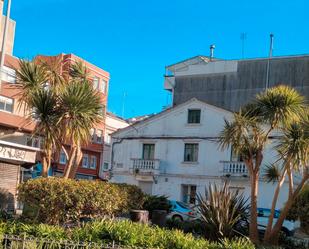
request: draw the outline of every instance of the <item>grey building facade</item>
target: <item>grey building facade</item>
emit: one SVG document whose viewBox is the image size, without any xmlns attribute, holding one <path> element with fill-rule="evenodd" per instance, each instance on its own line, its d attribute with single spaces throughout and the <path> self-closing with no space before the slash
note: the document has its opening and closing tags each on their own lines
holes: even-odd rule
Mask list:
<svg viewBox="0 0 309 249">
<path fill-rule="evenodd" d="M 309 54 L 305 55 L 291 56 L 267 58 L 238 60 L 226 60 L 210 59 L 204 56 L 197 56 L 189 59 L 166 67 L 166 73 L 164 85 L 166 90 L 172 91 L 173 97 L 173 105 L 177 105 L 181 103 L 185 102 L 194 97 L 198 99 L 231 111 L 238 111 L 240 107 L 248 102 L 258 93 L 265 90 L 267 80 L 269 87 L 282 84 L 288 85 L 293 87 L 309 99 Z"/>
</svg>

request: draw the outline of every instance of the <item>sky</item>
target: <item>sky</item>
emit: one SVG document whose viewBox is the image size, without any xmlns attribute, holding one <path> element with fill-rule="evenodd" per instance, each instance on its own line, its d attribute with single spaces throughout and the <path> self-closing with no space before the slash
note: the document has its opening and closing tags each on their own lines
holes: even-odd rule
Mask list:
<svg viewBox="0 0 309 249">
<path fill-rule="evenodd" d="M 215 57 L 226 59 L 236 59 L 242 57 L 242 50 L 241 33 L 246 33 L 244 52 L 245 58 L 264 57 L 268 55 L 269 43 L 269 34 L 274 32 L 274 55 L 309 54 L 309 0 L 303 0 L 155 0 L 27 0 L 12 0 L 11 17 L 17 22 L 16 27 L 14 55 L 21 58 L 31 58 L 38 54 L 53 55 L 61 53 L 73 53 L 111 73 L 108 102 L 108 110 L 126 118 L 141 115 L 160 112 L 162 108 L 171 103 L 171 96 L 163 87 L 165 68 L 166 66 L 196 55 L 209 55 L 209 44 L 216 44 Z"/>
</svg>

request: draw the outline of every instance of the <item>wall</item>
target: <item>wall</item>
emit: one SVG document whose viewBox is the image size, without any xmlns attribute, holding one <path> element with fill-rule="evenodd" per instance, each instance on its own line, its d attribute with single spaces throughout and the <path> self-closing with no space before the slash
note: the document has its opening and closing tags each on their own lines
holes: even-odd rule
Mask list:
<svg viewBox="0 0 309 249">
<path fill-rule="evenodd" d="M 258 93 L 264 89 L 266 80 L 267 59 L 255 59 L 251 60 L 229 61 L 222 62 L 218 61 L 203 65 L 193 65 L 188 67 L 186 71 L 175 72 L 175 79 L 176 85 L 174 89 L 174 95 L 173 100 L 175 105 L 185 102 L 194 97 L 225 109 L 234 111 L 238 111 L 240 107 L 252 99 Z M 270 62 L 270 72 L 269 85 L 274 86 L 280 84 L 290 85 L 296 89 L 302 94 L 309 97 L 309 55 L 301 56 L 279 58 L 273 58 Z"/>
</svg>

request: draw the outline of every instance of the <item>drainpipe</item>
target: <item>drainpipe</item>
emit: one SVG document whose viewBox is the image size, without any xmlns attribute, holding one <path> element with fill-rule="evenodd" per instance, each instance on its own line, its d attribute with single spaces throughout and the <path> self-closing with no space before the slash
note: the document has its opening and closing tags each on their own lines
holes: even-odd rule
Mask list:
<svg viewBox="0 0 309 249">
<path fill-rule="evenodd" d="M 0 66 L 0 89 L 1 91 L 2 75 L 3 70 L 5 55 L 5 51 L 7 36 L 9 21 L 10 17 L 11 1 L 12 0 L 8 0 L 7 11 L 5 21 L 3 35 L 2 45 L 1 49 Z"/>
<path fill-rule="evenodd" d="M 110 172 L 114 171 L 113 170 L 114 162 L 114 146 L 118 144 L 121 144 L 123 140 L 123 138 L 120 138 L 120 140 L 113 142 L 111 148 L 111 165 Z"/>
</svg>

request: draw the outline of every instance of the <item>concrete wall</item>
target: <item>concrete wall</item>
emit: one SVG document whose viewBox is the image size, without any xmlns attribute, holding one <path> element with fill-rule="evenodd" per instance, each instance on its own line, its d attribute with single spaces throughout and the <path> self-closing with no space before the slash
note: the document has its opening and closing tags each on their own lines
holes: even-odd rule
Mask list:
<svg viewBox="0 0 309 249">
<path fill-rule="evenodd" d="M 267 59 L 257 59 L 255 60 L 246 60 L 222 62 L 218 61 L 203 65 L 190 65 L 186 71 L 174 72 L 176 86 L 175 84 L 173 101 L 175 106 L 194 97 L 220 107 L 234 111 L 238 111 L 240 107 L 252 99 L 258 93 L 264 89 L 266 80 Z M 279 58 L 273 58 L 270 62 L 270 70 L 269 85 L 273 86 L 281 84 L 285 84 L 293 87 L 309 99 L 309 56 L 303 56 Z"/>
</svg>

